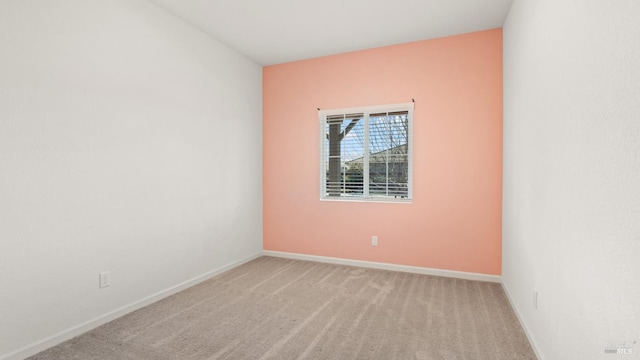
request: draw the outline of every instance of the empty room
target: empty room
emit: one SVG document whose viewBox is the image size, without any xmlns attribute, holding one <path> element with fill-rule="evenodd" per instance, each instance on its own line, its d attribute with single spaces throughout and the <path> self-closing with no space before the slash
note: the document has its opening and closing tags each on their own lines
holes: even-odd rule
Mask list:
<svg viewBox="0 0 640 360">
<path fill-rule="evenodd" d="M 640 2 L 633 0 L 374 0 L 370 1 L 124 0 L 0 0 L 0 360 L 85 359 L 306 359 L 529 360 L 640 359 L 640 21 Z"/>
</svg>

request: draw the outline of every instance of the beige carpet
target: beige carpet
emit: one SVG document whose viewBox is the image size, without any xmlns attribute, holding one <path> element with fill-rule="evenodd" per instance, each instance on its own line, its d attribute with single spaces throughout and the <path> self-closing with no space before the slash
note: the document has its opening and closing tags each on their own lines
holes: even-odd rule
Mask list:
<svg viewBox="0 0 640 360">
<path fill-rule="evenodd" d="M 533 352 L 499 284 L 463 280 L 268 257 L 261 257 L 175 295 L 132 313 L 39 354 L 29 359 L 351 359 L 427 359 L 442 360 L 483 359 L 500 360 L 535 359 Z"/>
</svg>

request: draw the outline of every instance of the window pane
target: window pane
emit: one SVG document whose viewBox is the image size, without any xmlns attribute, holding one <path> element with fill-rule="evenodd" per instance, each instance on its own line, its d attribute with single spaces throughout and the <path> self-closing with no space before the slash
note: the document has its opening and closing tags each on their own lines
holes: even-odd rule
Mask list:
<svg viewBox="0 0 640 360">
<path fill-rule="evenodd" d="M 335 115 L 328 117 L 325 128 L 326 136 L 325 146 L 326 162 L 326 196 L 334 196 L 338 197 L 351 196 L 363 196 L 363 175 L 362 171 L 363 167 L 364 147 L 364 125 L 363 114 Z"/>
<path fill-rule="evenodd" d="M 370 140 L 369 153 L 369 196 L 376 197 L 408 197 L 408 112 L 397 112 L 395 113 L 371 114 L 369 121 L 369 136 Z"/>
</svg>

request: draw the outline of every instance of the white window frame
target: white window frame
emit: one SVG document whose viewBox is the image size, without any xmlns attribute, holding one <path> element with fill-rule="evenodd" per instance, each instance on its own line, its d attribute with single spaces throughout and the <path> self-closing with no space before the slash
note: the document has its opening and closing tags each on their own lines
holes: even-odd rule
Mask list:
<svg viewBox="0 0 640 360">
<path fill-rule="evenodd" d="M 320 200 L 325 201 L 368 202 L 382 202 L 411 203 L 413 199 L 413 120 L 414 102 L 405 103 L 382 105 L 356 107 L 336 109 L 319 110 L 318 115 L 320 127 Z M 369 120 L 369 115 L 378 113 L 389 112 L 396 112 L 399 111 L 408 111 L 408 126 L 407 143 L 408 163 L 407 198 L 369 196 L 368 192 L 369 172 L 369 153 L 368 148 L 369 136 L 368 132 Z M 327 116 L 343 114 L 355 114 L 357 113 L 363 113 L 365 131 L 364 170 L 363 184 L 365 188 L 363 196 L 346 197 L 340 196 L 326 196 L 327 166 L 326 130 L 326 126 Z"/>
</svg>

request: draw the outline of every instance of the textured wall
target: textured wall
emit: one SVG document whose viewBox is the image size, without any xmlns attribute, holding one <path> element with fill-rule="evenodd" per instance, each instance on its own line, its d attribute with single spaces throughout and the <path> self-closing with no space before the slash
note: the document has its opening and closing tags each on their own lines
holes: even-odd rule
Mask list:
<svg viewBox="0 0 640 360">
<path fill-rule="evenodd" d="M 554 1 L 548 0 L 514 1 L 504 29 L 504 136 L 503 281 L 543 359 L 608 359 L 615 355 L 604 355 L 605 343 L 635 343 L 633 354 L 619 358 L 640 359 L 640 21 L 640 2 L 633 0 L 607 1 L 593 0 Z M 533 309 L 532 288 L 538 289 L 538 310 Z"/>
<path fill-rule="evenodd" d="M 146 1 L 130 0 L 101 1 L 91 0 L 35 1 L 26 0 L 3 0 L 0 4 L 0 357 L 65 331 L 178 284 L 261 252 L 261 68 Z M 111 270 L 112 287 L 98 290 L 98 272 Z"/>
<path fill-rule="evenodd" d="M 269 250 L 490 274 L 500 274 L 501 237 L 502 93 L 502 33 L 500 29 L 487 31 L 265 67 L 263 71 L 264 137 L 264 249 Z M 316 108 L 326 109 L 408 102 L 416 100 L 414 116 L 414 198 L 412 204 L 319 201 L 319 122 Z M 379 236 L 379 246 L 371 246 L 371 235 Z"/>
</svg>

